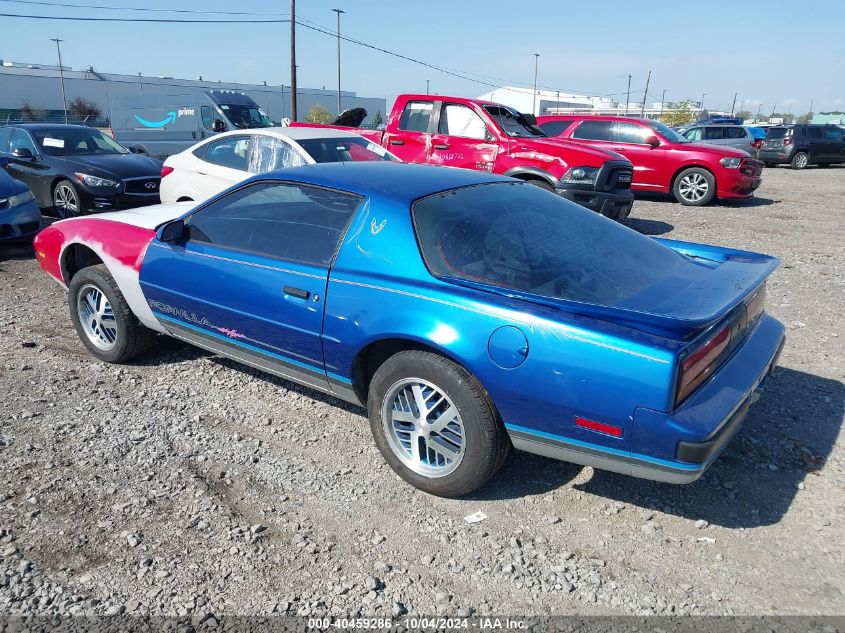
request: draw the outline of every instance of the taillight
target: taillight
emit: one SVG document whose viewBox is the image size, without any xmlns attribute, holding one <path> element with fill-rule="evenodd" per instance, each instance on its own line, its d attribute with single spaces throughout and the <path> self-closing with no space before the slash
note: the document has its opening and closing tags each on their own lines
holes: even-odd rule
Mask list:
<svg viewBox="0 0 845 633">
<path fill-rule="evenodd" d="M 681 402 L 710 376 L 718 366 L 720 356 L 727 348 L 730 342 L 731 332 L 730 324 L 727 324 L 696 350 L 685 358 L 681 363 L 676 400 L 676 405 Z"/>
<path fill-rule="evenodd" d="M 766 285 L 764 284 L 752 299 L 746 303 L 746 321 L 749 326 L 763 313 L 766 295 Z"/>
<path fill-rule="evenodd" d="M 762 145 L 762 140 L 755 140 L 751 142 L 751 146 L 756 149 L 760 148 Z"/>
<path fill-rule="evenodd" d="M 793 143 L 793 139 L 790 137 L 785 137 L 783 140 L 783 146 L 785 147 L 790 145 Z"/>
<path fill-rule="evenodd" d="M 174 171 L 173 167 L 168 166 L 164 165 L 166 166 L 162 166 L 160 177 L 163 178 L 168 175 Z"/>
</svg>

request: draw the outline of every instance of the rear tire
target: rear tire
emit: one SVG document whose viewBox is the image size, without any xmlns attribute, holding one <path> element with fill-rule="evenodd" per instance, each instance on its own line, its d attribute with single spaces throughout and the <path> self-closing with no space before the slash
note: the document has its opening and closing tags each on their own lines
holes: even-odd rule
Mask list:
<svg viewBox="0 0 845 633">
<path fill-rule="evenodd" d="M 806 152 L 797 152 L 793 157 L 789 165 L 794 169 L 799 170 L 803 169 L 807 167 L 809 163 L 808 156 Z"/>
<path fill-rule="evenodd" d="M 544 180 L 534 178 L 527 181 L 531 184 L 548 191 L 554 193 L 554 188 L 551 184 Z"/>
<path fill-rule="evenodd" d="M 376 371 L 369 388 L 368 407 L 371 429 L 376 444 L 389 466 L 406 482 L 430 494 L 443 497 L 461 497 L 483 486 L 502 466 L 511 448 L 509 438 L 488 394 L 476 379 L 463 368 L 442 356 L 422 350 L 406 350 L 391 357 Z"/>
<path fill-rule="evenodd" d="M 689 168 L 679 173 L 673 184 L 673 194 L 677 201 L 686 206 L 703 206 L 709 203 L 716 196 L 716 182 L 714 176 L 707 170 L 700 168 Z"/>
<path fill-rule="evenodd" d="M 83 344 L 96 358 L 109 363 L 124 363 L 150 348 L 156 337 L 155 333 L 142 325 L 132 311 L 105 265 L 101 264 L 82 269 L 71 280 L 68 297 L 71 319 Z"/>
<path fill-rule="evenodd" d="M 773 168 L 777 166 L 776 163 L 770 162 L 764 162 L 764 166 L 767 168 Z"/>
</svg>

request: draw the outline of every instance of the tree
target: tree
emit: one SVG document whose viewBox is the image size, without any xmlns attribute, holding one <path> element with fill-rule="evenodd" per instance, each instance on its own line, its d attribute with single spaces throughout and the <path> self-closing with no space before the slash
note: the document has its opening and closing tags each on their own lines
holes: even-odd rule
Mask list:
<svg viewBox="0 0 845 633">
<path fill-rule="evenodd" d="M 78 97 L 69 103 L 68 110 L 69 118 L 81 120 L 87 117 L 97 117 L 101 116 L 101 110 L 97 105 L 80 97 Z"/>
<path fill-rule="evenodd" d="M 690 100 L 686 100 L 681 102 L 673 103 L 669 109 L 664 114 L 661 118 L 662 122 L 671 127 L 685 125 L 693 122 L 698 115 L 698 110 L 694 106 L 694 102 Z"/>
<path fill-rule="evenodd" d="M 43 110 L 37 109 L 33 107 L 26 101 L 24 101 L 20 109 L 20 116 L 22 121 L 43 121 L 46 117 L 46 112 Z"/>
<path fill-rule="evenodd" d="M 814 114 L 813 112 L 808 112 L 804 114 L 797 117 L 796 122 L 800 124 L 806 124 L 810 122 Z"/>
<path fill-rule="evenodd" d="M 318 124 L 329 124 L 334 118 L 330 111 L 319 103 L 315 103 L 310 108 L 305 118 L 306 122 Z"/>
<path fill-rule="evenodd" d="M 743 121 L 752 119 L 753 115 L 750 111 L 742 110 L 735 113 L 734 116 L 743 120 Z"/>
<path fill-rule="evenodd" d="M 377 111 L 376 115 L 374 117 L 374 126 L 377 128 L 382 125 L 383 121 L 383 118 L 380 111 Z"/>
</svg>

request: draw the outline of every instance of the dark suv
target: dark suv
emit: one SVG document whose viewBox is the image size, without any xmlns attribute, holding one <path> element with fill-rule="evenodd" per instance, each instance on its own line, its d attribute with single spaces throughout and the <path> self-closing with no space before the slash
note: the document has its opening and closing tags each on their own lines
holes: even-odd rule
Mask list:
<svg viewBox="0 0 845 633">
<path fill-rule="evenodd" d="M 843 140 L 843 129 L 834 125 L 799 124 L 791 126 L 779 126 L 769 128 L 757 157 L 769 167 L 779 164 L 788 164 L 795 169 L 802 169 L 811 164 L 825 166 L 836 163 L 845 163 L 845 140 Z"/>
</svg>

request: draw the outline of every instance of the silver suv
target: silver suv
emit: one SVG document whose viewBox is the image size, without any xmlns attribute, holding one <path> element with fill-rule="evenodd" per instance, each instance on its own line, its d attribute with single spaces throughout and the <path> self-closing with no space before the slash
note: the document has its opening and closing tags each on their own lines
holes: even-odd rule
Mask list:
<svg viewBox="0 0 845 633">
<path fill-rule="evenodd" d="M 736 148 L 745 151 L 751 155 L 756 157 L 760 142 L 756 140 L 750 131 L 741 125 L 696 125 L 685 130 L 683 134 L 689 141 Z"/>
</svg>

